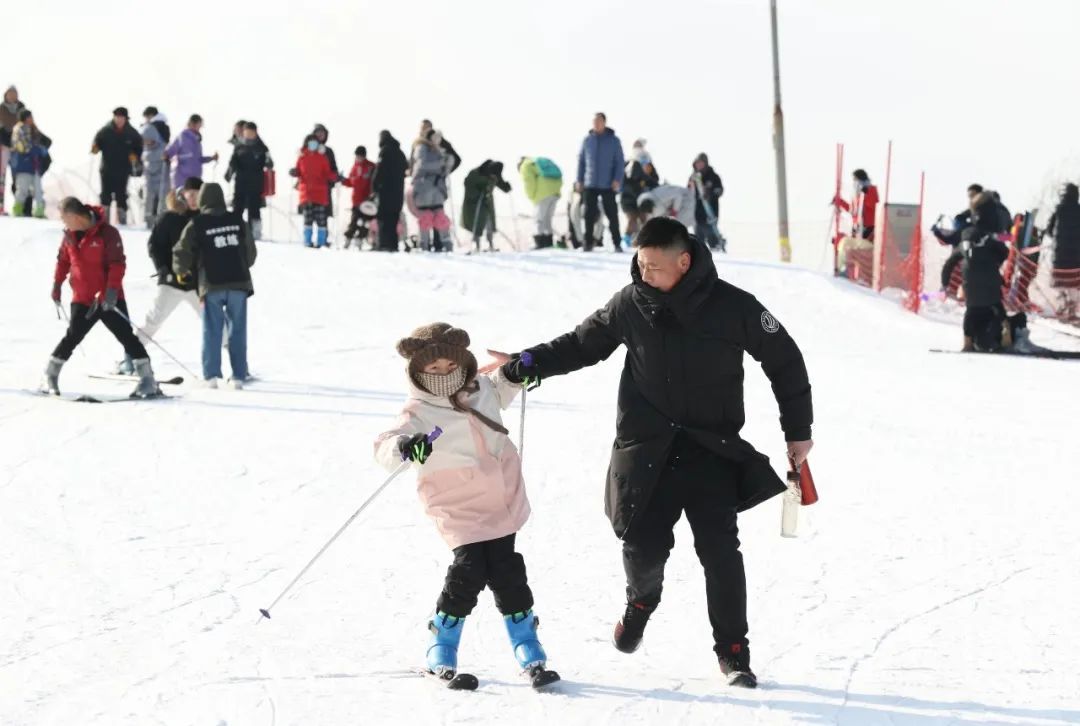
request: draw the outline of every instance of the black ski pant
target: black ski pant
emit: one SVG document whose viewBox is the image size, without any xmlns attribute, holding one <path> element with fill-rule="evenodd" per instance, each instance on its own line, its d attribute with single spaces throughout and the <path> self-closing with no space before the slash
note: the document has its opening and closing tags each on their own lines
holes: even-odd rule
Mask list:
<svg viewBox="0 0 1080 726">
<path fill-rule="evenodd" d="M 739 466 L 707 450 L 681 435 L 662 471 L 654 493 L 645 508 L 637 514 L 624 538 L 623 562 L 627 580 L 627 601 L 653 608 L 660 602 L 666 561 L 674 544 L 673 528 L 684 511 L 693 533 L 695 549 L 705 574 L 707 606 L 717 652 L 729 652 L 732 644 L 748 645 L 747 602 L 744 566 L 739 547 L 737 516 Z"/>
<path fill-rule="evenodd" d="M 378 251 L 394 252 L 398 252 L 398 245 L 397 226 L 399 222 L 400 214 L 400 208 L 384 213 L 381 212 L 376 218 L 378 223 Z"/>
<path fill-rule="evenodd" d="M 1002 323 L 1005 319 L 1005 311 L 1001 304 L 974 306 L 968 305 L 965 310 L 963 325 L 964 336 L 972 339 L 978 349 L 985 351 L 995 351 L 1001 347 L 1002 339 Z"/>
<path fill-rule="evenodd" d="M 695 221 L 695 228 L 694 232 L 696 237 L 707 245 L 710 249 L 726 251 L 726 246 L 722 238 L 720 237 L 716 226 L 707 222 Z"/>
<path fill-rule="evenodd" d="M 437 602 L 437 611 L 463 618 L 470 614 L 477 604 L 478 597 L 485 587 L 491 587 L 498 610 L 505 615 L 527 611 L 533 607 L 533 595 L 528 585 L 525 564 L 522 556 L 515 551 L 515 534 L 497 539 L 469 544 L 454 549 L 454 560 L 448 569 L 442 592 Z"/>
<path fill-rule="evenodd" d="M 235 191 L 233 203 L 234 211 L 242 215 L 246 212 L 248 223 L 261 220 L 262 196 L 260 191 L 255 191 L 243 190 L 245 191 Z"/>
<path fill-rule="evenodd" d="M 128 190 L 129 174 L 103 171 L 100 175 L 101 187 L 100 201 L 107 214 L 111 203 L 115 200 L 118 210 L 128 210 Z"/>
<path fill-rule="evenodd" d="M 618 208 L 614 191 L 610 189 L 589 188 L 584 191 L 585 209 L 585 250 L 591 250 L 598 241 L 594 239 L 594 228 L 600 213 L 600 204 L 602 203 L 604 213 L 608 221 L 614 247 L 620 247 Z"/>
<path fill-rule="evenodd" d="M 69 325 L 65 335 L 53 352 L 54 357 L 67 361 L 77 347 L 96 323 L 100 320 L 124 348 L 126 354 L 135 360 L 149 358 L 144 346 L 138 339 L 125 317 L 130 318 L 125 300 L 120 300 L 117 305 L 124 317 L 115 312 L 103 312 L 98 308 L 88 317 L 90 306 L 77 303 L 71 303 Z"/>
</svg>

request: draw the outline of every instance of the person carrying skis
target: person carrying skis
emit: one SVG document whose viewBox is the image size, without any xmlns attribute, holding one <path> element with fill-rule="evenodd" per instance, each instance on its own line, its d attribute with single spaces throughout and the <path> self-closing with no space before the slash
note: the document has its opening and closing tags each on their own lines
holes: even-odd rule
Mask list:
<svg viewBox="0 0 1080 726">
<path fill-rule="evenodd" d="M 623 653 L 633 653 L 640 644 L 648 620 L 660 602 L 665 564 L 674 543 L 673 527 L 685 511 L 705 575 L 709 619 L 720 667 L 732 685 L 755 687 L 757 680 L 750 667 L 745 576 L 738 538 L 737 514 L 787 490 L 765 457 L 738 435 L 744 424 L 743 352 L 760 361 L 779 406 L 789 459 L 798 468 L 811 450 L 812 403 L 810 382 L 801 352 L 785 328 L 754 296 L 718 278 L 712 253 L 677 220 L 661 217 L 647 221 L 637 236 L 638 251 L 631 266 L 632 282 L 573 331 L 514 356 L 490 350 L 494 360 L 480 372 L 500 367 L 508 382 L 522 384 L 569 373 L 606 360 L 623 344 L 627 352 L 619 390 L 617 430 L 606 485 L 606 510 L 616 535 L 622 540 L 627 599 L 625 611 L 614 630 L 613 643 Z"/>
<path fill-rule="evenodd" d="M 1060 291 L 1061 298 L 1059 315 L 1065 320 L 1075 320 L 1080 310 L 1080 187 L 1073 183 L 1067 183 L 1060 200 L 1048 224 L 1045 234 L 1055 239 L 1053 262 L 1053 286 Z"/>
<path fill-rule="evenodd" d="M 254 241 L 261 239 L 262 224 L 261 219 L 261 210 L 265 203 L 263 196 L 264 181 L 266 171 L 273 169 L 273 162 L 268 148 L 259 136 L 257 125 L 252 121 L 245 121 L 241 139 L 235 145 L 225 176 L 226 183 L 235 179 L 233 203 L 234 211 L 242 214 L 246 212 Z"/>
<path fill-rule="evenodd" d="M 638 138 L 633 144 L 631 158 L 627 166 L 620 198 L 620 206 L 627 219 L 626 231 L 623 237 L 623 244 L 628 248 L 632 246 L 634 237 L 648 217 L 638 209 L 638 198 L 644 193 L 659 186 L 660 182 L 659 176 L 649 153 L 645 148 L 646 140 Z"/>
<path fill-rule="evenodd" d="M 100 320 L 123 346 L 127 355 L 133 359 L 135 372 L 139 379 L 131 397 L 136 398 L 153 398 L 161 395 L 146 349 L 132 330 L 127 306 L 124 297 L 123 285 L 126 263 L 121 237 L 117 229 L 108 224 L 104 208 L 87 206 L 75 197 L 67 197 L 60 204 L 60 214 L 65 230 L 57 258 L 51 299 L 60 309 L 63 283 L 69 278 L 72 291 L 69 322 L 66 334 L 54 350 L 49 360 L 40 390 L 45 393 L 59 395 L 58 377 L 64 365 L 89 331 Z"/>
<path fill-rule="evenodd" d="M 465 190 L 461 222 L 463 227 L 471 231 L 475 252 L 481 251 L 480 236 L 486 236 L 490 251 L 495 251 L 494 242 L 494 235 L 497 230 L 493 190 L 497 188 L 506 193 L 511 192 L 511 185 L 502 178 L 503 163 L 486 159 L 480 166 L 472 170 L 467 176 L 464 183 Z"/>
<path fill-rule="evenodd" d="M 719 202 L 724 190 L 721 178 L 710 165 L 707 153 L 701 152 L 694 160 L 692 173 L 688 182 L 689 188 L 693 190 L 696 198 L 695 202 L 694 225 L 695 235 L 711 248 L 726 253 L 726 240 L 719 230 L 718 224 Z"/>
<path fill-rule="evenodd" d="M 428 628 L 432 633 L 426 656 L 429 672 L 450 681 L 458 669 L 458 650 L 465 619 L 474 611 L 479 593 L 490 586 L 503 619 L 517 663 L 536 686 L 559 678 L 545 669 L 547 656 L 538 639 L 533 594 L 528 584 L 524 558 L 515 550 L 515 538 L 530 516 L 520 457 L 503 424 L 499 410 L 508 408 L 524 385 L 511 383 L 501 372 L 478 376 L 477 361 L 469 349 L 469 333 L 440 322 L 418 328 L 395 345 L 398 352 L 407 362 L 408 399 L 395 427 L 379 435 L 374 444 L 376 462 L 392 472 L 408 459 L 418 467 L 417 489 L 422 505 L 454 555 Z M 443 433 L 433 442 L 428 441 L 428 434 L 437 428 Z"/>
<path fill-rule="evenodd" d="M 995 352 L 1001 349 L 1005 311 L 1002 305 L 1002 287 L 1004 283 L 1000 269 L 1009 256 L 1008 246 L 999 238 L 1000 222 L 999 204 L 991 191 L 984 191 L 973 202 L 973 225 L 963 231 L 961 246 L 964 255 L 963 284 L 965 299 L 965 312 L 963 324 L 964 343 L 962 351 Z M 1005 348 L 1012 344 L 1006 340 Z"/>
<path fill-rule="evenodd" d="M 536 233 L 534 237 L 534 245 L 536 249 L 551 248 L 554 244 L 553 216 L 561 194 L 562 182 L 562 172 L 554 162 L 544 157 L 521 157 L 518 169 L 523 181 L 526 195 L 535 206 L 536 222 Z"/>
<path fill-rule="evenodd" d="M 222 378 L 221 357 L 223 331 L 227 326 L 229 355 L 232 375 L 228 382 L 232 389 L 241 389 L 249 374 L 247 359 L 247 300 L 254 292 L 250 269 L 256 261 L 257 247 L 240 213 L 227 210 L 223 189 L 218 183 L 205 183 L 200 191 L 198 200 L 199 214 L 189 221 L 173 251 L 172 269 L 181 285 L 197 280 L 199 298 L 203 303 L 202 373 L 208 387 L 217 389 Z"/>
<path fill-rule="evenodd" d="M 411 175 L 412 181 L 411 189 L 413 209 L 418 221 L 421 249 L 450 252 L 453 248 L 450 229 L 451 223 L 443 208 L 448 198 L 448 177 L 461 163 L 460 157 L 443 151 L 441 134 L 438 130 L 432 129 L 414 143 L 412 151 Z"/>
<path fill-rule="evenodd" d="M 409 165 L 399 143 L 388 130 L 381 130 L 379 137 L 379 151 L 378 162 L 372 181 L 372 187 L 377 203 L 377 212 L 376 216 L 378 240 L 377 250 L 385 252 L 397 252 L 399 247 L 398 226 L 404 204 L 404 194 L 405 178 Z"/>
<path fill-rule="evenodd" d="M 615 195 L 621 187 L 624 174 L 624 159 L 621 142 L 613 130 L 607 127 L 606 115 L 599 111 L 593 118 L 593 127 L 582 143 L 579 153 L 575 189 L 584 194 L 585 210 L 585 232 L 584 249 L 587 253 L 600 243 L 594 236 L 594 223 L 600 218 L 600 204 L 608 220 L 615 252 L 621 252 L 618 212 Z"/>
<path fill-rule="evenodd" d="M 368 235 L 368 222 L 373 218 L 361 211 L 361 205 L 370 198 L 372 191 L 372 182 L 376 165 L 368 160 L 366 146 L 356 146 L 355 153 L 355 160 L 348 177 L 343 180 L 343 184 L 352 189 L 352 206 L 350 223 L 344 234 L 346 240 L 345 247 L 349 247 L 353 239 L 357 239 L 358 248 L 362 246 Z"/>
<path fill-rule="evenodd" d="M 145 188 L 144 209 L 147 227 L 152 229 L 167 206 L 166 200 L 169 195 L 169 174 L 164 152 L 170 140 L 171 134 L 166 117 L 153 106 L 147 106 L 143 113 L 144 123 L 142 129 Z"/>
<path fill-rule="evenodd" d="M 92 155 L 101 152 L 100 174 L 101 190 L 100 199 L 107 220 L 111 204 L 115 201 L 119 225 L 127 225 L 128 195 L 128 183 L 139 162 L 143 146 L 142 136 L 129 124 L 129 115 L 126 107 L 117 107 L 113 112 L 113 120 L 97 132 L 91 150 Z"/>
<path fill-rule="evenodd" d="M 186 127 L 166 149 L 165 155 L 168 160 L 176 159 L 173 181 L 174 188 L 181 188 L 188 179 L 194 177 L 203 178 L 203 164 L 210 162 L 218 162 L 219 156 L 217 152 L 208 156 L 203 154 L 201 130 L 203 123 L 202 117 L 198 114 L 192 114 Z"/>
<path fill-rule="evenodd" d="M 306 248 L 314 247 L 321 248 L 329 246 L 328 237 L 327 218 L 330 200 L 330 190 L 332 182 L 337 177 L 319 142 L 313 135 L 309 135 L 294 168 L 289 171 L 290 175 L 298 179 L 299 200 L 304 219 L 303 241 Z"/>
</svg>

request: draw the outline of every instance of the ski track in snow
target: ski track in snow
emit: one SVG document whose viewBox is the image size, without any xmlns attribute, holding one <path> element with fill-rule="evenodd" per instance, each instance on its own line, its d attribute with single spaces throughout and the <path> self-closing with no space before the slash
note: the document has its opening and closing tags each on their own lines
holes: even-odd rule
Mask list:
<svg viewBox="0 0 1080 726">
<path fill-rule="evenodd" d="M 753 292 L 788 326 L 805 353 L 815 392 L 817 446 L 811 457 L 823 500 L 802 512 L 801 539 L 781 540 L 776 500 L 740 516 L 757 692 L 727 689 L 711 650 L 702 577 L 686 523 L 679 523 L 661 603 L 638 653 L 627 657 L 610 647 L 611 626 L 624 607 L 619 545 L 602 513 L 603 479 L 613 431 L 620 353 L 593 369 L 548 382 L 529 396 L 525 472 L 534 515 L 520 536 L 551 665 L 565 680 L 550 693 L 534 693 L 518 673 L 489 594 L 466 623 L 460 666 L 481 679 L 475 694 L 440 690 L 411 671 L 423 661 L 429 616 L 451 556 L 419 508 L 409 473 L 390 486 L 264 621 L 257 614 L 385 476 L 371 461 L 371 441 L 398 413 L 406 391 L 394 342 L 417 324 L 445 318 L 470 330 L 479 359 L 486 347 L 512 350 L 565 333 L 626 282 L 630 258 L 606 252 L 427 257 L 262 245 L 250 310 L 250 357 L 259 379 L 242 392 L 182 386 L 183 398 L 165 405 L 88 406 L 26 397 L 63 329 L 45 296 L 59 238 L 54 223 L 0 218 L 0 260 L 8 274 L 0 292 L 0 442 L 0 722 L 3 726 L 118 725 L 294 726 L 316 724 L 782 724 L 903 725 L 1080 723 L 1074 654 L 1080 650 L 1080 623 L 1075 619 L 1077 534 L 1066 487 L 1076 477 L 1073 462 L 1080 363 L 928 355 L 929 347 L 956 348 L 960 335 L 956 310 L 912 317 L 894 302 L 804 269 L 718 257 L 721 275 Z M 120 357 L 111 335 L 96 327 L 60 376 L 65 391 L 121 396 L 131 384 L 89 379 Z M 746 438 L 778 462 L 784 449 L 768 382 L 748 357 Z M 129 265 L 125 288 L 136 323 L 154 294 L 144 232 L 124 230 Z M 197 370 L 200 323 L 180 308 L 160 332 L 160 342 Z M 1036 324 L 1036 343 L 1077 348 L 1075 338 Z M 157 373 L 176 375 L 176 365 L 152 348 Z M 516 439 L 519 409 L 515 404 L 504 416 Z"/>
</svg>

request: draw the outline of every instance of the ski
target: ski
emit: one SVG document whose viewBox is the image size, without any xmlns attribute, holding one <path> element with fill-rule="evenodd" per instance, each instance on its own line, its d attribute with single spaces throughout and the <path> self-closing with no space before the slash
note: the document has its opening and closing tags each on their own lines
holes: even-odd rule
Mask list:
<svg viewBox="0 0 1080 726">
<path fill-rule="evenodd" d="M 427 679 L 438 683 L 450 690 L 456 690 L 473 691 L 478 688 L 479 682 L 475 675 L 467 673 L 459 673 L 451 671 L 440 674 L 435 673 L 425 668 L 420 668 L 416 672 Z"/>
<path fill-rule="evenodd" d="M 52 394 L 38 390 L 25 390 L 29 394 L 54 400 L 72 402 L 96 404 L 107 403 L 153 401 L 169 400 L 180 398 L 180 396 L 172 396 L 163 394 L 151 397 L 133 397 L 129 396 L 119 397 L 104 397 L 87 394 Z"/>
<path fill-rule="evenodd" d="M 562 677 L 555 671 L 546 669 L 544 666 L 535 666 L 523 672 L 523 676 L 529 681 L 533 689 L 538 690 L 543 690 L 560 681 Z"/>
<path fill-rule="evenodd" d="M 133 375 L 115 374 L 88 374 L 88 377 L 92 379 L 128 382 L 138 381 L 137 376 Z M 157 383 L 161 385 L 181 385 L 185 380 L 183 376 L 175 376 L 167 379 L 158 379 Z"/>
<path fill-rule="evenodd" d="M 984 353 L 946 349 L 937 349 L 931 348 L 931 353 L 988 355 L 989 356 L 1002 355 L 1016 357 L 1045 359 L 1056 360 L 1080 360 L 1080 351 L 1065 351 L 1046 349 L 1030 352 L 1012 351 L 1004 350 L 991 353 Z"/>
</svg>

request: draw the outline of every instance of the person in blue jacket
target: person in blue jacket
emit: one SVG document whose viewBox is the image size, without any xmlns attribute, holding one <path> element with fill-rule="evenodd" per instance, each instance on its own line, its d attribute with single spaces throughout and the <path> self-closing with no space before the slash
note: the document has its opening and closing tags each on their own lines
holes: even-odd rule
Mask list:
<svg viewBox="0 0 1080 726">
<path fill-rule="evenodd" d="M 592 129 L 582 143 L 579 153 L 575 189 L 584 194 L 585 208 L 585 231 L 584 250 L 590 252 L 599 241 L 594 238 L 594 227 L 600 213 L 599 204 L 603 203 L 603 211 L 608 220 L 615 251 L 621 252 L 618 212 L 616 196 L 623 182 L 625 161 L 620 141 L 613 130 L 607 127 L 606 115 L 600 111 L 594 117 Z"/>
</svg>

